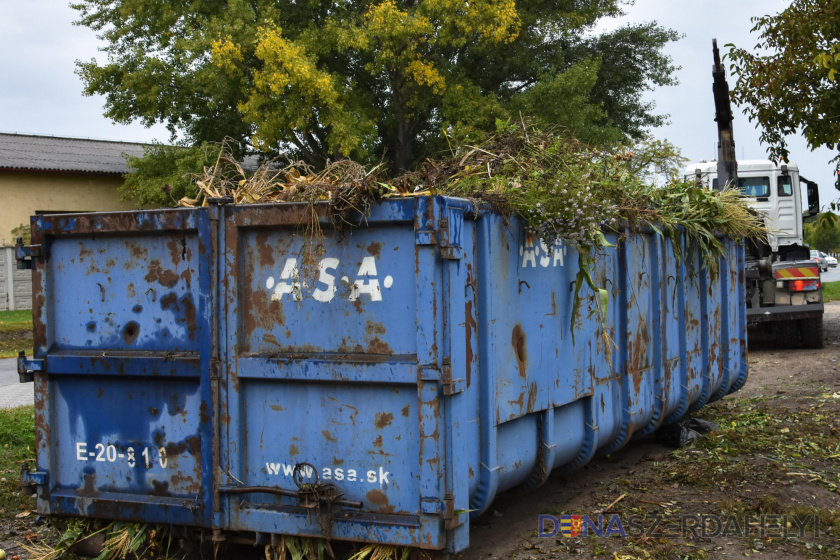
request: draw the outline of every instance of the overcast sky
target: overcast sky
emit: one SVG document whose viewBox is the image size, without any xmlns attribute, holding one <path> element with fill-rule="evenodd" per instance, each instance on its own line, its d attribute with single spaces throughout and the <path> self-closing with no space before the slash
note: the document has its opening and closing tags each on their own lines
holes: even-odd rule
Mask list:
<svg viewBox="0 0 840 560">
<path fill-rule="evenodd" d="M 74 72 L 76 59 L 104 58 L 97 50 L 98 42 L 92 30 L 71 25 L 77 14 L 65 0 L 0 0 L 0 131 L 144 142 L 155 139 L 166 142 L 169 136 L 163 125 L 147 129 L 139 124 L 115 125 L 103 116 L 103 97 L 82 97 L 82 83 Z M 658 111 L 670 115 L 671 125 L 653 131 L 657 137 L 666 138 L 681 148 L 692 161 L 715 159 L 716 128 L 711 90 L 711 40 L 716 37 L 721 48 L 728 43 L 753 46 L 757 39 L 750 35 L 751 17 L 781 11 L 790 2 L 778 0 L 637 0 L 636 5 L 627 7 L 627 16 L 606 24 L 613 27 L 627 22 L 656 21 L 683 34 L 684 38 L 668 47 L 668 52 L 681 68 L 678 73 L 680 86 L 656 89 L 649 97 L 656 102 Z M 802 140 L 794 137 L 790 142 L 792 159 L 798 163 L 803 175 L 819 183 L 823 204 L 840 196 L 834 188 L 833 168 L 828 162 L 833 154 L 825 148 L 811 154 Z M 745 117 L 737 115 L 734 127 L 738 158 L 765 158 L 766 150 L 758 141 L 759 133 Z"/>
</svg>

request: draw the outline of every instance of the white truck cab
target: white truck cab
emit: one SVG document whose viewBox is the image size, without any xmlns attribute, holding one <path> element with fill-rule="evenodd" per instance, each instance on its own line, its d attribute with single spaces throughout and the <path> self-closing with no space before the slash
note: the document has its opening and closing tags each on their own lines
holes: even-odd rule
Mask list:
<svg viewBox="0 0 840 560">
<path fill-rule="evenodd" d="M 803 230 L 803 212 L 809 210 L 807 201 L 803 201 L 798 164 L 791 161 L 786 164 L 777 164 L 769 160 L 738 160 L 738 187 L 747 200 L 750 207 L 765 216 L 765 222 L 769 232 L 768 241 L 773 252 L 779 252 L 779 246 L 804 245 Z M 692 164 L 685 168 L 685 178 L 698 180 L 712 189 L 718 190 L 717 161 Z"/>
</svg>

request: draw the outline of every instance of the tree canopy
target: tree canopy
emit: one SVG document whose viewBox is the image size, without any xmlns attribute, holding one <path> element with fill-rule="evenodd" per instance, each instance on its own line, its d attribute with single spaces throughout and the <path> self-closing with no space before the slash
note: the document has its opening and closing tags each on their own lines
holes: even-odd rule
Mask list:
<svg viewBox="0 0 840 560">
<path fill-rule="evenodd" d="M 788 158 L 786 136 L 801 132 L 811 149 L 824 146 L 834 150 L 840 143 L 840 85 L 836 76 L 840 67 L 840 0 L 793 0 L 788 8 L 777 14 L 754 18 L 752 32 L 758 34 L 758 42 L 752 50 L 730 45 L 729 57 L 734 72 L 738 77 L 731 94 L 735 102 L 744 106 L 751 121 L 756 121 L 764 128 L 760 139 L 768 144 L 771 157 L 777 160 Z"/>
<path fill-rule="evenodd" d="M 836 214 L 826 212 L 818 214 L 815 220 L 805 224 L 804 230 L 805 238 L 805 242 L 812 248 L 826 252 L 830 251 L 834 252 L 840 250 L 840 222 Z"/>
<path fill-rule="evenodd" d="M 541 126 L 562 125 L 584 141 L 598 144 L 640 138 L 648 127 L 661 125 L 668 116 L 656 114 L 654 104 L 641 100 L 645 89 L 674 83 L 674 65 L 662 49 L 679 35 L 655 24 L 630 25 L 596 36 L 593 29 L 601 19 L 620 15 L 622 0 L 476 0 L 468 3 L 451 0 L 378 0 L 343 2 L 320 0 L 232 0 L 208 2 L 169 2 L 162 0 L 82 0 L 72 5 L 80 14 L 79 24 L 99 32 L 108 61 L 78 61 L 86 93 L 106 96 L 105 115 L 119 122 L 163 123 L 190 145 L 232 137 L 243 151 L 260 150 L 270 155 L 286 153 L 317 167 L 330 159 L 351 157 L 362 162 L 386 161 L 394 173 L 410 168 L 446 147 L 447 138 L 462 140 L 495 127 L 496 119 L 518 119 L 520 112 Z"/>
</svg>

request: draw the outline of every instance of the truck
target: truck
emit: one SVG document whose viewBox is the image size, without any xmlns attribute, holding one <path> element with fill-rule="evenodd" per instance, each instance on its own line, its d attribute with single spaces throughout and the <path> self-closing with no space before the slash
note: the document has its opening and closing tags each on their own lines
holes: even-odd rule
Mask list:
<svg viewBox="0 0 840 560">
<path fill-rule="evenodd" d="M 739 189 L 751 208 L 763 217 L 768 233 L 766 242 L 746 242 L 746 262 L 744 278 L 748 324 L 759 327 L 774 334 L 780 347 L 793 348 L 801 345 L 807 348 L 821 348 L 823 344 L 823 303 L 819 265 L 810 260 L 810 249 L 804 242 L 803 222 L 806 218 L 817 214 L 820 208 L 818 185 L 802 176 L 795 161 L 777 162 L 766 160 L 736 160 L 732 126 L 733 119 L 728 88 L 716 41 L 713 41 L 713 89 L 719 140 L 717 161 L 689 164 L 684 171 L 686 180 L 694 180 L 705 187 L 720 190 L 727 187 Z"/>
</svg>

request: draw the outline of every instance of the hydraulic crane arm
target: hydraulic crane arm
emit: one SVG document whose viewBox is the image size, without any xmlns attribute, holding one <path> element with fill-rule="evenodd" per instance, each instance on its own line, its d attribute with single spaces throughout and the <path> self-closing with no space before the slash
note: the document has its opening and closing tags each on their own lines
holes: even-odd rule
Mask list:
<svg viewBox="0 0 840 560">
<path fill-rule="evenodd" d="M 724 68 L 721 62 L 716 39 L 713 39 L 713 53 L 714 57 L 713 78 L 713 91 L 716 113 L 715 118 L 718 129 L 718 188 L 722 190 L 727 185 L 738 186 L 736 153 L 733 132 L 733 114 L 730 101 L 729 90 Z"/>
</svg>

